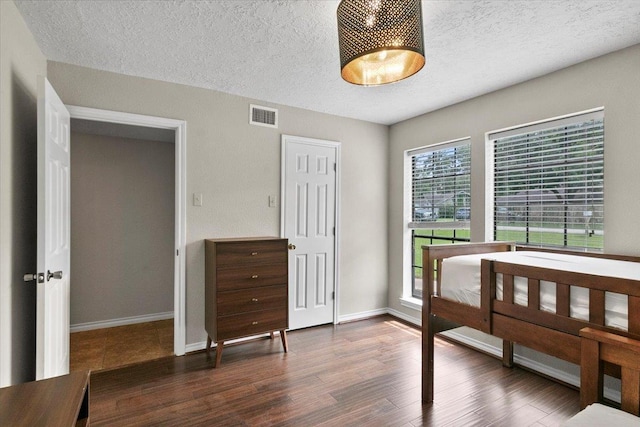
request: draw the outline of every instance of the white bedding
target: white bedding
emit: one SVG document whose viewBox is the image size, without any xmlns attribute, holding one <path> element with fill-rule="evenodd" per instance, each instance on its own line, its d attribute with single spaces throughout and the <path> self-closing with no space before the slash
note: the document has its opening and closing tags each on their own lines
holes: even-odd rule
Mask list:
<svg viewBox="0 0 640 427">
<path fill-rule="evenodd" d="M 561 426 L 566 427 L 613 427 L 640 426 L 640 418 L 620 410 L 605 406 L 598 403 L 596 403 L 588 406 L 570 419 Z"/>
<path fill-rule="evenodd" d="M 636 280 L 640 280 L 640 263 L 571 255 L 530 251 L 518 251 L 514 252 L 501 252 L 456 256 L 442 260 L 441 296 L 473 306 L 480 307 L 480 269 L 481 259 L 490 259 L 552 269 Z M 627 311 L 627 296 L 607 292 L 605 298 L 605 325 L 626 330 L 628 326 Z M 579 319 L 588 320 L 589 306 L 588 289 L 572 287 L 570 295 L 570 316 Z M 541 281 L 541 291 L 540 306 L 543 311 L 555 312 L 555 284 Z M 516 304 L 527 306 L 527 282 L 525 278 L 516 277 L 514 283 L 514 300 Z M 502 300 L 502 275 L 497 275 L 497 299 Z"/>
</svg>

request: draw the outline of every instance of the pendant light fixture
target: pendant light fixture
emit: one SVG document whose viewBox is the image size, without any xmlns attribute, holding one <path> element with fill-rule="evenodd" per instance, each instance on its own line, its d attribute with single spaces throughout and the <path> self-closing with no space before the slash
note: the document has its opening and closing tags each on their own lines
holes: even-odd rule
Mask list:
<svg viewBox="0 0 640 427">
<path fill-rule="evenodd" d="M 408 77 L 419 71 L 425 65 L 421 4 L 421 0 L 341 0 L 337 10 L 338 30 L 342 78 L 350 83 L 367 86 L 391 83 Z"/>
</svg>

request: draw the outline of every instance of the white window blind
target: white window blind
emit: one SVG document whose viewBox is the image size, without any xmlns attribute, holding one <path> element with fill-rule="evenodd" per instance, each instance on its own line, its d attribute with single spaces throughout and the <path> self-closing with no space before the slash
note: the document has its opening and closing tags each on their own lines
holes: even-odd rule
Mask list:
<svg viewBox="0 0 640 427">
<path fill-rule="evenodd" d="M 471 164 L 470 143 L 468 138 L 408 152 L 411 159 L 411 220 L 409 224 L 409 228 L 451 228 L 451 222 L 457 222 L 456 226 L 464 228 L 460 221 L 466 222 L 467 227 L 470 216 L 470 168 Z"/>
<path fill-rule="evenodd" d="M 585 249 L 603 249 L 603 204 L 604 159 L 604 111 L 598 111 L 489 135 L 493 145 L 494 167 L 494 236 L 496 240 L 513 241 L 526 244 Z"/>
</svg>

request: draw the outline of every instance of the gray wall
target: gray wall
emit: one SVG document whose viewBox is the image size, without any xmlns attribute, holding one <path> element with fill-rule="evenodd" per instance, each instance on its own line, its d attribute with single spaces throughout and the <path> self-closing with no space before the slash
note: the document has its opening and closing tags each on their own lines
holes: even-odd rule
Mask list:
<svg viewBox="0 0 640 427">
<path fill-rule="evenodd" d="M 100 136 L 71 132 L 71 325 L 161 313 L 173 311 L 174 286 L 173 282 L 175 194 L 174 185 L 174 143 Z"/>
<path fill-rule="evenodd" d="M 35 379 L 35 283 L 24 283 L 21 276 L 25 273 L 35 273 L 36 263 L 36 227 L 37 191 L 36 187 L 37 139 L 36 125 L 37 117 L 37 75 L 46 76 L 46 60 L 12 1 L 1 1 L 0 6 L 0 387 Z"/>
<path fill-rule="evenodd" d="M 407 268 L 402 258 L 404 229 L 406 220 L 403 216 L 403 172 L 404 150 L 458 138 L 470 136 L 472 147 L 472 203 L 471 236 L 473 241 L 483 241 L 492 237 L 485 234 L 485 132 L 604 106 L 605 110 L 605 252 L 640 255 L 640 231 L 638 215 L 640 211 L 640 119 L 640 44 L 498 91 L 393 125 L 390 130 L 389 189 L 389 306 L 417 318 L 421 317 L 417 311 L 400 306 L 399 298 L 402 294 L 403 270 Z"/>
<path fill-rule="evenodd" d="M 204 238 L 236 236 L 279 235 L 280 208 L 268 208 L 268 196 L 280 194 L 280 140 L 282 133 L 338 141 L 342 143 L 341 219 L 339 312 L 341 316 L 387 308 L 387 243 L 388 127 L 381 125 L 262 102 L 209 90 L 106 72 L 53 62 L 48 62 L 49 79 L 66 104 L 187 120 L 187 200 L 186 307 L 187 345 L 202 342 L 207 338 L 204 329 Z M 279 108 L 279 130 L 248 125 L 248 109 L 250 103 Z M 195 191 L 203 193 L 204 206 L 192 207 L 191 196 Z"/>
</svg>

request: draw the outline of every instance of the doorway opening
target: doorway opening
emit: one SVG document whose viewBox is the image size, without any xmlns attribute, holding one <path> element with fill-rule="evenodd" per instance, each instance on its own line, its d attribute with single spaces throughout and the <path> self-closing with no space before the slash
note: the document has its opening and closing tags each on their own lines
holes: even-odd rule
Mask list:
<svg viewBox="0 0 640 427">
<path fill-rule="evenodd" d="M 67 106 L 71 117 L 71 133 L 82 142 L 75 153 L 72 142 L 72 163 L 87 155 L 89 171 L 81 171 L 96 181 L 110 181 L 77 184 L 82 190 L 79 202 L 90 205 L 88 210 L 75 204 L 76 210 L 94 218 L 81 218 L 71 224 L 72 242 L 92 249 L 92 254 L 82 254 L 79 258 L 87 265 L 72 277 L 77 286 L 88 286 L 81 298 L 106 305 L 114 301 L 122 307 L 105 317 L 106 309 L 92 321 L 89 311 L 73 305 L 74 289 L 72 285 L 72 337 L 90 338 L 93 360 L 102 353 L 102 369 L 172 354 L 184 356 L 186 336 L 185 313 L 185 280 L 186 192 L 186 121 L 72 106 Z M 108 355 L 118 351 L 109 345 L 109 340 L 131 343 L 131 354 Z M 149 347 L 149 343 L 159 337 L 161 346 Z M 91 231 L 101 238 L 92 243 Z M 145 354 L 135 356 L 135 345 Z M 99 260 L 101 246 L 106 259 Z M 97 229 L 93 219 L 104 225 Z M 72 254 L 72 273 L 74 269 L 74 259 Z"/>
</svg>

